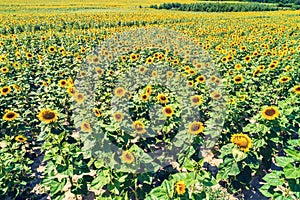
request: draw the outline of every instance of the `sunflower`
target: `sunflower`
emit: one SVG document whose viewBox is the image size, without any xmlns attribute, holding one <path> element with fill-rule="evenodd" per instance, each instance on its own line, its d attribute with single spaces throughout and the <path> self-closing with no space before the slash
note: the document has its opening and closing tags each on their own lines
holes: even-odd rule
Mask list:
<svg viewBox="0 0 300 200">
<path fill-rule="evenodd" d="M 194 86 L 194 82 L 192 81 L 187 81 L 187 86 L 189 87 L 193 87 Z"/>
<path fill-rule="evenodd" d="M 75 101 L 80 104 L 84 102 L 85 98 L 83 94 L 81 93 L 75 93 L 74 96 Z"/>
<path fill-rule="evenodd" d="M 174 113 L 174 112 L 173 108 L 169 106 L 165 106 L 163 109 L 163 114 L 167 117 L 171 117 Z"/>
<path fill-rule="evenodd" d="M 34 57 L 33 56 L 31 53 L 27 53 L 26 56 L 26 58 L 30 59 Z"/>
<path fill-rule="evenodd" d="M 136 54 L 132 53 L 134 54 L 130 54 L 130 60 L 132 61 L 136 61 L 137 59 L 137 58 Z"/>
<path fill-rule="evenodd" d="M 124 61 L 128 60 L 127 59 L 125 55 L 123 55 L 122 57 L 121 55 L 121 60 Z"/>
<path fill-rule="evenodd" d="M 269 66 L 269 69 L 273 70 L 278 66 L 274 63 L 271 63 Z"/>
<path fill-rule="evenodd" d="M 216 91 L 215 91 L 211 93 L 211 98 L 215 100 L 220 100 L 222 98 L 222 94 Z"/>
<path fill-rule="evenodd" d="M 251 138 L 248 135 L 241 133 L 237 134 L 233 134 L 231 137 L 231 142 L 239 147 L 239 149 L 245 152 L 248 152 L 249 150 L 252 146 L 252 142 Z"/>
<path fill-rule="evenodd" d="M 181 195 L 185 193 L 185 190 L 186 186 L 184 182 L 185 181 L 178 181 L 175 185 L 175 189 L 178 194 Z"/>
<path fill-rule="evenodd" d="M 7 110 L 5 114 L 3 116 L 3 120 L 8 121 L 12 121 L 18 117 L 19 116 L 16 112 L 8 110 Z"/>
<path fill-rule="evenodd" d="M 125 163 L 130 164 L 134 162 L 135 159 L 133 154 L 129 151 L 125 151 L 122 153 L 121 160 Z"/>
<path fill-rule="evenodd" d="M 152 91 L 152 86 L 151 85 L 147 85 L 145 89 L 146 93 L 146 94 L 150 95 Z"/>
<path fill-rule="evenodd" d="M 141 96 L 140 96 L 143 101 L 147 101 L 149 99 L 149 95 L 147 94 L 141 94 Z"/>
<path fill-rule="evenodd" d="M 192 105 L 200 105 L 202 102 L 202 97 L 199 95 L 195 95 L 190 98 Z"/>
<path fill-rule="evenodd" d="M 48 50 L 50 53 L 54 53 L 56 49 L 54 46 L 50 46 L 48 49 Z"/>
<path fill-rule="evenodd" d="M 262 115 L 263 118 L 267 120 L 272 120 L 276 119 L 279 115 L 280 113 L 277 107 L 273 106 L 270 106 L 266 107 L 261 111 Z"/>
<path fill-rule="evenodd" d="M 151 75 L 154 79 L 155 78 L 158 76 L 158 72 L 156 71 L 152 71 Z"/>
<path fill-rule="evenodd" d="M 224 57 L 220 60 L 224 63 L 227 62 L 228 58 L 227 60 L 227 57 Z"/>
<path fill-rule="evenodd" d="M 9 71 L 8 67 L 2 67 L 1 70 L 2 73 L 8 73 Z"/>
<path fill-rule="evenodd" d="M 140 134 L 142 134 L 146 132 L 145 126 L 144 126 L 143 122 L 142 122 L 138 120 L 136 121 L 134 121 L 132 125 L 133 129 L 134 129 L 134 131 Z"/>
<path fill-rule="evenodd" d="M 280 78 L 279 81 L 281 83 L 285 83 L 290 81 L 292 79 L 290 77 L 284 76 Z"/>
<path fill-rule="evenodd" d="M 5 96 L 11 92 L 11 87 L 9 86 L 5 86 L 1 88 L 0 91 L 3 96 Z"/>
<path fill-rule="evenodd" d="M 196 80 L 196 81 L 200 83 L 204 83 L 206 79 L 204 75 L 201 75 L 197 77 Z"/>
<path fill-rule="evenodd" d="M 20 91 L 21 89 L 21 87 L 15 84 L 14 83 L 13 87 L 15 90 Z"/>
<path fill-rule="evenodd" d="M 167 79 L 168 78 L 172 78 L 174 76 L 174 72 L 169 70 L 169 71 L 166 72 Z"/>
<path fill-rule="evenodd" d="M 216 82 L 214 81 L 218 78 L 215 76 L 211 76 L 210 78 L 210 82 Z"/>
<path fill-rule="evenodd" d="M 67 86 L 67 81 L 63 79 L 59 81 L 59 83 L 60 87 L 63 87 Z"/>
<path fill-rule="evenodd" d="M 74 96 L 76 93 L 76 91 L 74 87 L 73 86 L 69 86 L 67 89 L 67 91 L 70 96 Z"/>
<path fill-rule="evenodd" d="M 146 72 L 147 68 L 144 66 L 140 66 L 138 70 L 138 72 L 142 74 Z"/>
<path fill-rule="evenodd" d="M 158 94 L 157 99 L 161 102 L 159 103 L 164 103 L 164 104 L 168 102 L 168 99 L 166 95 L 164 94 Z"/>
<path fill-rule="evenodd" d="M 115 112 L 113 115 L 114 120 L 117 122 L 121 122 L 124 118 L 123 114 L 119 112 Z"/>
<path fill-rule="evenodd" d="M 152 57 L 148 57 L 146 60 L 146 64 L 152 64 L 154 60 Z"/>
<path fill-rule="evenodd" d="M 235 67 L 236 70 L 241 70 L 242 69 L 242 65 L 240 64 L 236 64 Z"/>
<path fill-rule="evenodd" d="M 95 116 L 100 117 L 101 115 L 100 110 L 97 108 L 93 108 L 93 109 Z"/>
<path fill-rule="evenodd" d="M 18 142 L 23 143 L 28 139 L 26 137 L 22 135 L 19 135 L 15 137 L 15 140 Z"/>
<path fill-rule="evenodd" d="M 95 67 L 95 71 L 98 75 L 102 75 L 104 72 L 104 70 L 103 69 L 99 67 Z"/>
<path fill-rule="evenodd" d="M 84 132 L 91 132 L 92 130 L 91 126 L 89 122 L 87 122 L 85 121 L 81 123 L 81 130 Z"/>
<path fill-rule="evenodd" d="M 243 76 L 239 75 L 235 76 L 233 79 L 235 84 L 240 84 L 244 82 L 244 80 Z"/>
<path fill-rule="evenodd" d="M 300 93 L 300 85 L 297 85 L 293 87 L 293 89 L 294 93 L 299 95 Z"/>
<path fill-rule="evenodd" d="M 121 98 L 125 95 L 126 91 L 123 87 L 117 87 L 114 91 L 115 96 L 118 96 L 116 97 Z"/>
<path fill-rule="evenodd" d="M 38 115 L 39 120 L 48 124 L 52 122 L 57 121 L 58 117 L 57 112 L 51 109 L 47 108 L 45 109 L 41 109 Z"/>
<path fill-rule="evenodd" d="M 202 122 L 193 122 L 189 125 L 188 132 L 188 133 L 196 135 L 200 134 L 202 131 L 203 133 L 204 127 Z"/>
<path fill-rule="evenodd" d="M 251 57 L 248 55 L 244 57 L 244 61 L 246 62 L 250 62 L 251 61 Z"/>
</svg>

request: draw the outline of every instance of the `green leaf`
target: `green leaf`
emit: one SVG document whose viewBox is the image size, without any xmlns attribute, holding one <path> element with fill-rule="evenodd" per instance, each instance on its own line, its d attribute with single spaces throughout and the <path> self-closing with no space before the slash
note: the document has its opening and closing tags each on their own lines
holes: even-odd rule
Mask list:
<svg viewBox="0 0 300 200">
<path fill-rule="evenodd" d="M 232 176 L 236 175 L 240 173 L 240 170 L 237 163 L 235 162 L 230 166 L 232 167 L 228 168 L 229 171 L 228 175 L 232 175 Z"/>
<path fill-rule="evenodd" d="M 296 167 L 289 163 L 289 164 L 285 166 L 283 170 L 284 172 L 285 177 L 289 179 L 295 179 L 300 178 L 300 168 L 296 168 Z"/>
<path fill-rule="evenodd" d="M 281 179 L 282 171 L 277 171 L 275 170 L 271 172 L 272 173 L 267 174 L 263 177 L 263 181 L 264 180 L 266 181 L 268 185 L 277 186 L 281 186 L 285 181 L 282 177 Z"/>
<path fill-rule="evenodd" d="M 62 192 L 63 189 L 66 184 L 67 180 L 67 178 L 63 178 L 60 183 L 57 178 L 56 179 L 52 179 L 49 186 L 50 186 L 50 191 L 51 195 L 55 195 L 57 193 Z"/>
<path fill-rule="evenodd" d="M 295 160 L 289 157 L 283 157 L 281 156 L 279 157 L 274 158 L 276 159 L 276 164 L 279 166 L 284 167 L 290 163 L 291 163 Z"/>
<path fill-rule="evenodd" d="M 104 186 L 110 182 L 109 174 L 109 170 L 101 170 L 97 177 L 92 181 L 91 186 L 94 189 L 99 190 L 103 188 L 103 186 Z"/>
</svg>

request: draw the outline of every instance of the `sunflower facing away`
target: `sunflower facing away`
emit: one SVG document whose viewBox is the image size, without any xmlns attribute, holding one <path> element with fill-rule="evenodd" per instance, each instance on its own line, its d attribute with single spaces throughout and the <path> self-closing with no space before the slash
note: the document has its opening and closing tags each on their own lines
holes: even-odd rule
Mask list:
<svg viewBox="0 0 300 200">
<path fill-rule="evenodd" d="M 280 113 L 277 107 L 273 106 L 269 106 L 265 108 L 260 112 L 262 113 L 262 117 L 267 120 L 272 120 L 276 119 L 279 115 Z"/>
<path fill-rule="evenodd" d="M 122 153 L 121 160 L 125 163 L 130 164 L 134 162 L 135 159 L 133 154 L 129 151 L 125 151 Z"/>
<path fill-rule="evenodd" d="M 249 150 L 252 146 L 252 142 L 251 138 L 248 135 L 241 133 L 237 134 L 233 134 L 231 137 L 231 142 L 239 147 L 239 149 L 245 152 L 248 152 Z"/>
<path fill-rule="evenodd" d="M 180 180 L 182 181 L 178 181 L 175 185 L 175 188 L 176 192 L 180 195 L 184 194 L 185 192 L 186 185 L 185 185 L 184 181 Z"/>
<path fill-rule="evenodd" d="M 51 109 L 47 108 L 48 109 L 41 109 L 41 110 L 38 115 L 39 120 L 48 124 L 52 122 L 53 122 L 57 121 L 58 117 L 57 112 Z"/>
<path fill-rule="evenodd" d="M 5 111 L 7 112 L 3 115 L 3 120 L 8 121 L 12 121 L 18 117 L 19 116 L 16 112 L 8 110 L 9 111 Z"/>
</svg>

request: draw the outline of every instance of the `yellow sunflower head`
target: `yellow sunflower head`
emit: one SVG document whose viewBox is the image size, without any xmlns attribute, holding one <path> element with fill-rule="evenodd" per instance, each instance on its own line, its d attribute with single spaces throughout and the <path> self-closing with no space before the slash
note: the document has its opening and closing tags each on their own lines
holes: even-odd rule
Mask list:
<svg viewBox="0 0 300 200">
<path fill-rule="evenodd" d="M 201 104 L 202 102 L 202 97 L 199 95 L 195 95 L 190 98 L 192 105 L 196 105 L 196 106 Z"/>
<path fill-rule="evenodd" d="M 163 109 L 163 114 L 167 117 L 173 117 L 171 116 L 175 113 L 174 112 L 173 108 L 169 106 L 165 106 Z"/>
<path fill-rule="evenodd" d="M 5 96 L 11 92 L 11 87 L 9 86 L 5 86 L 0 89 L 1 95 Z"/>
<path fill-rule="evenodd" d="M 121 122 L 124 118 L 123 114 L 119 112 L 115 112 L 113 115 L 114 120 L 117 122 Z"/>
<path fill-rule="evenodd" d="M 15 140 L 20 143 L 23 143 L 27 141 L 27 138 L 26 137 L 22 135 L 19 135 L 15 137 Z"/>
<path fill-rule="evenodd" d="M 116 97 L 121 98 L 126 94 L 126 90 L 122 87 L 117 87 L 114 91 L 115 96 L 118 96 Z"/>
<path fill-rule="evenodd" d="M 12 121 L 18 117 L 19 116 L 16 112 L 8 110 L 6 110 L 6 112 L 3 116 L 3 120 L 8 121 Z"/>
<path fill-rule="evenodd" d="M 57 112 L 54 110 L 47 108 L 45 109 L 41 109 L 38 115 L 39 120 L 45 123 L 49 124 L 49 123 L 57 121 L 58 117 Z"/>
<path fill-rule="evenodd" d="M 235 84 L 240 84 L 244 82 L 244 80 L 243 76 L 239 75 L 238 75 L 234 77 L 233 80 Z"/>
<path fill-rule="evenodd" d="M 85 132 L 91 132 L 92 130 L 92 128 L 89 122 L 87 122 L 85 121 L 81 123 L 81 127 L 80 125 L 82 131 Z"/>
<path fill-rule="evenodd" d="M 158 94 L 157 98 L 160 102 L 161 103 L 167 103 L 168 101 L 168 99 L 166 95 L 161 93 L 162 94 Z"/>
<path fill-rule="evenodd" d="M 181 180 L 182 181 L 178 181 L 175 185 L 175 189 L 177 193 L 177 194 L 181 195 L 185 193 L 186 186 L 185 182 Z"/>
<path fill-rule="evenodd" d="M 300 85 L 297 85 L 293 87 L 293 89 L 294 93 L 299 95 L 300 93 Z"/>
<path fill-rule="evenodd" d="M 84 94 L 80 93 L 75 93 L 74 96 L 75 101 L 80 104 L 84 102 L 85 99 Z"/>
<path fill-rule="evenodd" d="M 204 127 L 202 122 L 191 122 L 193 123 L 189 124 L 188 133 L 195 135 L 197 135 L 203 132 L 204 128 Z"/>
<path fill-rule="evenodd" d="M 204 83 L 206 79 L 204 75 L 201 75 L 197 77 L 196 80 L 196 81 L 200 83 Z"/>
<path fill-rule="evenodd" d="M 129 164 L 133 163 L 135 159 L 133 153 L 129 151 L 124 151 L 122 154 L 121 159 L 124 163 Z"/>
<path fill-rule="evenodd" d="M 266 107 L 261 111 L 262 115 L 263 118 L 267 120 L 273 120 L 277 118 L 278 118 L 278 117 L 280 113 L 277 107 L 273 106 L 269 106 L 267 107 Z"/>
<path fill-rule="evenodd" d="M 239 149 L 245 152 L 248 152 L 249 150 L 252 146 L 252 142 L 251 138 L 248 135 L 241 133 L 237 134 L 233 134 L 231 137 L 231 142 L 236 145 L 237 145 Z"/>
<path fill-rule="evenodd" d="M 67 81 L 63 79 L 59 81 L 60 88 L 61 87 L 66 87 L 67 85 Z"/>
<path fill-rule="evenodd" d="M 140 133 L 138 134 L 142 134 L 146 132 L 145 126 L 144 123 L 138 120 L 133 122 L 132 126 L 135 132 Z"/>
<path fill-rule="evenodd" d="M 100 117 L 101 115 L 100 110 L 98 108 L 94 108 L 93 110 L 96 117 Z"/>
<path fill-rule="evenodd" d="M 281 83 L 285 83 L 290 81 L 291 79 L 291 78 L 287 76 L 284 76 L 280 78 L 279 81 Z"/>
</svg>

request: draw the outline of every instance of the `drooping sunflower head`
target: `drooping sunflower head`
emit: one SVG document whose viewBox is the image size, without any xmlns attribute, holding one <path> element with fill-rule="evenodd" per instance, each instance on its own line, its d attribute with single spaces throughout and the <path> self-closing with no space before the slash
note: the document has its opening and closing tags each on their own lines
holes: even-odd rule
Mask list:
<svg viewBox="0 0 300 200">
<path fill-rule="evenodd" d="M 11 92 L 11 87 L 9 86 L 4 86 L 3 88 L 2 86 L 0 93 L 1 91 L 1 95 L 5 96 Z"/>
<path fill-rule="evenodd" d="M 193 123 L 189 124 L 188 133 L 195 135 L 197 135 L 203 132 L 204 128 L 204 127 L 202 122 L 191 122 Z"/>
<path fill-rule="evenodd" d="M 263 118 L 267 120 L 272 120 L 276 119 L 279 115 L 280 113 L 277 107 L 273 106 L 270 106 L 266 107 L 261 111 L 262 115 Z"/>
<path fill-rule="evenodd" d="M 146 132 L 145 126 L 144 123 L 138 120 L 133 122 L 132 126 L 135 132 L 140 133 L 138 134 L 142 134 Z"/>
<path fill-rule="evenodd" d="M 234 77 L 233 80 L 235 84 L 239 84 L 243 83 L 244 79 L 243 76 L 239 75 L 238 75 Z"/>
<path fill-rule="evenodd" d="M 38 115 L 39 120 L 45 123 L 49 124 L 49 123 L 57 121 L 58 117 L 57 112 L 54 110 L 47 108 L 45 109 L 41 109 Z"/>
<path fill-rule="evenodd" d="M 239 149 L 245 152 L 248 152 L 249 150 L 252 146 L 252 142 L 251 138 L 248 135 L 241 133 L 237 134 L 233 134 L 231 137 L 231 142 L 236 145 L 237 145 Z"/>
<path fill-rule="evenodd" d="M 180 180 L 182 181 L 178 181 L 175 185 L 175 189 L 177 193 L 177 194 L 181 195 L 185 193 L 186 186 L 184 181 Z"/>
<path fill-rule="evenodd" d="M 91 132 L 92 130 L 92 128 L 89 122 L 87 122 L 85 121 L 81 123 L 81 127 L 80 125 L 82 131 L 85 132 Z"/>
<path fill-rule="evenodd" d="M 163 109 L 163 114 L 167 117 L 171 117 L 174 113 L 174 112 L 173 108 L 169 106 L 165 106 Z"/>
<path fill-rule="evenodd" d="M 8 110 L 6 110 L 6 112 L 3 116 L 3 120 L 8 121 L 12 121 L 18 117 L 19 116 L 16 112 Z"/>
<path fill-rule="evenodd" d="M 192 105 L 196 105 L 196 106 L 201 104 L 202 102 L 202 97 L 199 95 L 195 95 L 190 98 Z"/>
<path fill-rule="evenodd" d="M 128 151 L 124 151 L 122 154 L 121 158 L 122 162 L 125 162 L 123 163 L 129 164 L 133 163 L 135 159 L 133 153 L 127 150 Z"/>
</svg>

